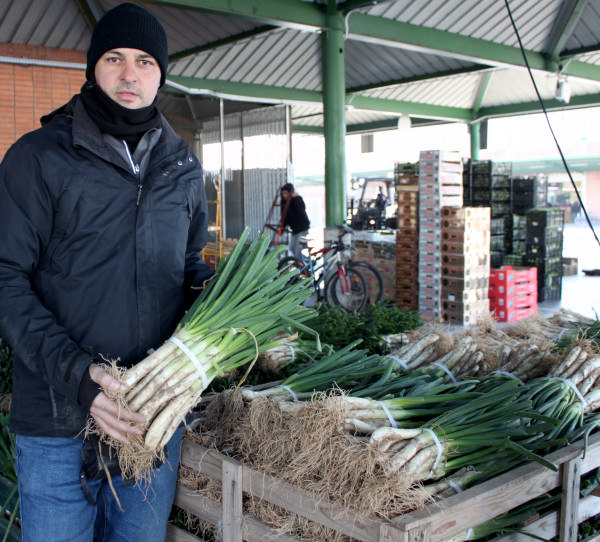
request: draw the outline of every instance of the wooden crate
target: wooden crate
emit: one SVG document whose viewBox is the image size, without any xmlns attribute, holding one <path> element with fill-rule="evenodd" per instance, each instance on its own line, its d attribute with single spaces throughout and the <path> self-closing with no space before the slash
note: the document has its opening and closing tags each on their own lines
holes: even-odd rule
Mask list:
<svg viewBox="0 0 600 542">
<path fill-rule="evenodd" d="M 590 437 L 585 455 L 582 441 L 565 447 L 546 457 L 559 466 L 559 471 L 555 472 L 536 463 L 529 463 L 486 482 L 419 510 L 396 517 L 389 521 L 362 517 L 354 512 L 321 500 L 305 491 L 216 452 L 184 440 L 182 450 L 182 464 L 222 482 L 223 504 L 216 503 L 180 485 L 177 490 L 175 504 L 192 514 L 221 527 L 224 542 L 258 541 L 269 540 L 287 542 L 295 542 L 297 538 L 281 533 L 242 511 L 242 492 L 247 492 L 364 542 L 415 542 L 419 541 L 442 542 L 467 531 L 471 528 L 559 487 L 563 490 L 561 510 L 552 512 L 527 526 L 524 530 L 548 538 L 558 536 L 561 542 L 575 542 L 577 538 L 577 524 L 599 513 L 600 498 L 592 495 L 579 500 L 580 476 L 600 466 L 600 434 Z M 201 540 L 173 527 L 167 537 L 166 542 L 192 542 Z M 503 542 L 532 540 L 524 535 L 513 534 L 497 539 Z"/>
</svg>

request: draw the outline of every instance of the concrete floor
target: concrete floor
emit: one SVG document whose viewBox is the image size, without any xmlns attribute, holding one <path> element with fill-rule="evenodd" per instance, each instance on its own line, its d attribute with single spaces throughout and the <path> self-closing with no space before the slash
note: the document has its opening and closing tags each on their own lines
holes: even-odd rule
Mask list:
<svg viewBox="0 0 600 542">
<path fill-rule="evenodd" d="M 551 315 L 562 307 L 572 310 L 586 316 L 594 318 L 600 314 L 600 276 L 588 276 L 583 273 L 584 269 L 600 269 L 600 247 L 587 223 L 581 218 L 576 224 L 565 224 L 564 234 L 563 257 L 578 258 L 578 275 L 563 277 L 562 288 L 562 297 L 560 301 L 551 301 L 540 303 L 538 307 L 539 312 L 545 315 Z M 600 237 L 600 224 L 594 224 L 598 236 Z"/>
</svg>

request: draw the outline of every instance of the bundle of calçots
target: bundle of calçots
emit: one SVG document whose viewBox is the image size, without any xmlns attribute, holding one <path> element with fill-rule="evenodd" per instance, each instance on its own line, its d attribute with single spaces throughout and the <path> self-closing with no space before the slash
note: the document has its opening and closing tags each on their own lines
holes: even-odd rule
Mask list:
<svg viewBox="0 0 600 542">
<path fill-rule="evenodd" d="M 314 311 L 302 304 L 311 294 L 309 281 L 290 283 L 289 277 L 277 270 L 278 256 L 283 248 L 269 250 L 269 238 L 266 233 L 249 242 L 249 232 L 246 228 L 230 255 L 222 259 L 214 275 L 179 324 L 173 336 L 149 356 L 130 369 L 117 376 L 123 384 L 115 397 L 129 408 L 144 415 L 147 420 L 144 435 L 139 438 L 130 438 L 130 444 L 125 445 L 103 436 L 117 451 L 122 470 L 126 475 L 138 477 L 148 471 L 154 460 L 190 410 L 199 402 L 201 394 L 215 377 L 254 361 L 259 353 L 285 341 L 278 332 L 285 329 L 292 333 L 299 330 L 312 331 L 302 323 L 314 316 Z"/>
</svg>

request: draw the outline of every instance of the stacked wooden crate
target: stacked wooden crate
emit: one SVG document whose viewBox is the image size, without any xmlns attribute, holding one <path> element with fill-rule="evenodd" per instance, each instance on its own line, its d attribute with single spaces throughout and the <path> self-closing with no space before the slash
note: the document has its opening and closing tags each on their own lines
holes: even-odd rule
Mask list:
<svg viewBox="0 0 600 542">
<path fill-rule="evenodd" d="M 396 200 L 398 211 L 398 228 L 396 232 L 396 303 L 398 307 L 413 311 L 418 308 L 418 228 L 418 177 L 414 176 L 414 183 L 408 184 L 400 184 L 396 186 Z"/>
<path fill-rule="evenodd" d="M 418 305 L 422 318 L 437 321 L 442 321 L 442 230 L 441 225 L 442 207 L 462 207 L 463 180 L 462 175 L 462 161 L 458 153 L 438 151 L 421 151 L 419 162 L 419 234 Z"/>
<path fill-rule="evenodd" d="M 388 519 L 365 516 L 324 499 L 305 490 L 226 456 L 216 450 L 205 448 L 186 439 L 182 445 L 181 464 L 220 485 L 223 497 L 220 503 L 202 493 L 178 484 L 175 499 L 175 506 L 217 527 L 224 542 L 261 542 L 265 540 L 300 542 L 300 538 L 268 525 L 244 509 L 245 496 L 250 495 L 263 499 L 281 508 L 290 516 L 297 514 L 335 530 L 337 534 L 364 542 L 467 540 L 470 529 L 518 507 L 557 488 L 562 489 L 562 499 L 559 505 L 541 516 L 533 515 L 521 526 L 522 534 L 509 533 L 496 541 L 531 540 L 528 534 L 544 539 L 577 540 L 577 525 L 597 515 L 600 499 L 594 492 L 583 494 L 580 490 L 584 476 L 600 468 L 600 434 L 593 434 L 590 438 L 559 449 L 546 456 L 546 460 L 556 465 L 556 471 L 536 462 L 529 462 L 499 476 L 417 510 Z M 197 536 L 169 524 L 165 542 L 203 542 Z"/>
<path fill-rule="evenodd" d="M 481 318 L 489 314 L 490 236 L 490 209 L 486 207 L 457 208 L 446 207 L 442 208 L 442 293 L 443 305 L 442 316 L 444 320 L 452 324 L 468 325 L 474 324 Z"/>
</svg>

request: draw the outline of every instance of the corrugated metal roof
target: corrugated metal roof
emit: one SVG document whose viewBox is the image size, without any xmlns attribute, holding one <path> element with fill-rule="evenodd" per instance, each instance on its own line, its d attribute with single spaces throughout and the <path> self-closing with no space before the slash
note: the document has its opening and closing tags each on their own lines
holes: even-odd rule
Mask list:
<svg viewBox="0 0 600 542">
<path fill-rule="evenodd" d="M 513 106 L 521 104 L 524 111 L 535 107 L 536 94 L 522 63 L 517 38 L 504 2 L 496 0 L 369 0 L 340 15 L 346 38 L 344 51 L 347 103 L 360 105 L 347 111 L 347 128 L 379 123 L 387 118 L 392 126 L 401 113 L 430 118 L 460 118 L 463 122 L 475 115 L 499 115 L 519 112 Z M 293 104 L 294 125 L 312 128 L 323 125 L 321 99 L 323 89 L 321 39 L 324 22 L 322 1 L 282 0 L 278 3 L 247 4 L 200 0 L 154 0 L 143 4 L 161 20 L 169 36 L 170 69 L 167 78 L 177 83 L 176 89 L 191 89 L 185 103 L 199 120 L 203 114 L 214 113 L 215 98 L 198 94 L 231 96 L 250 107 L 250 102 L 285 102 Z M 570 107 L 600 103 L 600 0 L 509 0 L 509 5 L 523 44 L 534 67 L 540 92 L 551 107 L 568 107 L 553 100 L 558 70 L 569 76 L 572 94 Z M 91 34 L 92 20 L 118 4 L 120 0 L 0 0 L 0 42 L 85 51 Z M 173 109 L 184 113 L 181 97 L 162 95 L 161 104 L 168 109 L 170 100 L 178 100 Z M 556 52 L 555 64 L 543 64 Z M 574 56 L 559 57 L 564 52 L 578 53 Z M 340 10 L 348 4 L 339 1 Z"/>
<path fill-rule="evenodd" d="M 85 50 L 88 45 L 91 33 L 86 24 L 78 3 L 72 0 L 24 0 L 17 2 L 3 0 L 0 4 L 0 42 L 76 50 Z"/>
<path fill-rule="evenodd" d="M 490 41 L 506 45 L 517 46 L 517 41 L 503 1 L 493 0 L 466 0 L 462 1 L 430 0 L 417 1 L 411 0 L 400 0 L 391 2 L 383 2 L 364 11 L 365 13 L 425 27 L 441 30 L 452 33 Z M 517 26 L 522 33 L 523 44 L 526 49 L 537 51 L 543 50 L 547 34 L 551 31 L 554 18 L 564 2 L 560 0 L 511 0 L 510 5 Z"/>
</svg>

